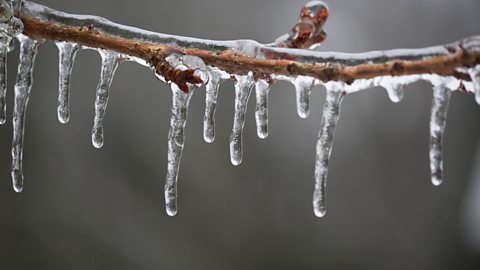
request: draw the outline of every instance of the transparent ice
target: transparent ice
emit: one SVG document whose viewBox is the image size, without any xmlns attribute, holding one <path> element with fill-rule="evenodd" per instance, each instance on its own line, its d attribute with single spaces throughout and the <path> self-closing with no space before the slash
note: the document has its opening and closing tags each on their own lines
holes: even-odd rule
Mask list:
<svg viewBox="0 0 480 270">
<path fill-rule="evenodd" d="M 114 74 L 119 63 L 121 59 L 120 55 L 115 52 L 100 50 L 100 54 L 102 59 L 100 79 L 96 91 L 95 110 L 94 125 L 92 131 L 92 144 L 97 148 L 101 148 L 104 143 L 104 137 L 103 122 L 108 101 L 109 95 L 110 86 L 113 79 Z"/>
<path fill-rule="evenodd" d="M 177 183 L 179 167 L 183 148 L 184 146 L 184 130 L 186 122 L 189 102 L 193 92 L 191 88 L 188 94 L 184 92 L 175 84 L 171 83 L 172 97 L 172 102 L 170 124 L 170 129 L 168 135 L 168 161 L 166 181 L 164 195 L 165 195 L 166 213 L 170 216 L 176 215 L 177 211 Z"/>
<path fill-rule="evenodd" d="M 311 77 L 303 76 L 299 76 L 292 80 L 292 82 L 295 86 L 296 96 L 297 112 L 300 117 L 304 119 L 308 117 L 310 112 L 310 97 L 311 91 L 314 85 L 315 79 Z"/>
<path fill-rule="evenodd" d="M 21 33 L 23 29 L 23 23 L 19 19 L 12 16 L 12 12 L 10 8 L 10 4 L 5 1 L 0 1 L 0 124 L 4 124 L 6 121 L 6 111 L 7 73 L 6 66 L 7 68 L 7 53 L 13 49 L 13 42 L 12 37 L 13 37 Z"/>
<path fill-rule="evenodd" d="M 263 139 L 267 138 L 268 134 L 268 96 L 270 87 L 270 83 L 265 80 L 258 80 L 255 84 L 256 104 L 255 115 L 257 131 L 257 134 L 259 138 Z"/>
<path fill-rule="evenodd" d="M 57 42 L 56 45 L 59 51 L 59 81 L 58 98 L 58 102 L 57 113 L 59 121 L 64 124 L 68 122 L 70 118 L 70 80 L 75 57 L 77 52 L 80 48 L 80 46 L 74 43 L 66 42 Z"/>
<path fill-rule="evenodd" d="M 474 87 L 475 95 L 475 99 L 478 105 L 479 103 L 480 105 L 480 65 L 477 65 L 477 66 L 468 70 L 470 76 Z"/>
<path fill-rule="evenodd" d="M 443 181 L 443 159 L 442 154 L 443 136 L 445 127 L 448 108 L 451 94 L 451 90 L 449 89 L 442 83 L 433 86 L 433 97 L 430 122 L 430 148 L 429 155 L 430 159 L 431 177 L 432 184 L 436 186 L 440 185 Z"/>
<path fill-rule="evenodd" d="M 217 99 L 219 86 L 222 81 L 230 78 L 230 75 L 218 69 L 209 66 L 207 69 L 209 80 L 205 87 L 206 91 L 205 106 L 205 112 L 203 120 L 203 134 L 204 140 L 208 143 L 212 143 L 215 138 L 215 122 L 214 117 L 216 109 Z"/>
<path fill-rule="evenodd" d="M 240 165 L 242 161 L 243 150 L 242 149 L 242 137 L 245 120 L 245 116 L 249 97 L 254 84 L 253 75 L 251 73 L 248 75 L 239 76 L 237 75 L 235 76 L 236 80 L 235 85 L 235 100 L 234 117 L 232 133 L 230 137 L 230 153 L 231 163 L 236 166 Z"/>
<path fill-rule="evenodd" d="M 23 35 L 17 37 L 20 42 L 20 52 L 18 69 L 18 73 L 14 89 L 14 101 L 13 124 L 12 158 L 12 168 L 11 172 L 13 187 L 16 192 L 21 192 L 23 189 L 23 182 L 24 180 L 22 167 L 23 169 L 23 154 L 24 128 L 25 124 L 26 110 L 30 94 L 33 79 L 32 76 L 35 58 L 38 46 L 38 42 Z"/>
<path fill-rule="evenodd" d="M 333 142 L 335 129 L 340 113 L 340 106 L 344 96 L 343 87 L 342 83 L 328 83 L 325 85 L 327 90 L 326 95 L 326 100 L 324 105 L 321 125 L 317 140 L 316 150 L 315 173 L 315 184 L 313 196 L 313 204 L 314 214 L 318 217 L 323 217 L 326 213 L 326 185 L 329 161 Z"/>
</svg>

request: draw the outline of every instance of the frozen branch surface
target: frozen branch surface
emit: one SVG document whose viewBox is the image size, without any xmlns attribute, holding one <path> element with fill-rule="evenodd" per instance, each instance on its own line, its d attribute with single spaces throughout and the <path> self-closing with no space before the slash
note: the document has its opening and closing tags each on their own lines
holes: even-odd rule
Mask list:
<svg viewBox="0 0 480 270">
<path fill-rule="evenodd" d="M 432 181 L 434 185 L 442 184 L 443 160 L 442 153 L 443 135 L 451 92 L 457 90 L 475 93 L 476 100 L 480 105 L 480 36 L 471 37 L 451 44 L 418 49 L 401 49 L 353 54 L 312 50 L 327 37 L 323 27 L 329 15 L 327 4 L 314 0 L 304 5 L 300 12 L 300 19 L 288 33 L 270 44 L 261 44 L 252 40 L 217 41 L 161 34 L 114 23 L 100 17 L 68 14 L 28 1 L 13 5 L 16 17 L 12 17 L 7 2 L 0 0 L 4 8 L 0 18 L 0 124 L 4 122 L 1 112 L 5 111 L 4 104 L 6 71 L 4 67 L 11 39 L 16 36 L 21 46 L 19 71 L 15 88 L 14 136 L 12 148 L 12 176 L 15 191 L 20 192 L 23 187 L 22 165 L 24 124 L 26 109 L 32 83 L 32 72 L 37 46 L 41 41 L 54 41 L 59 50 L 59 85 L 58 114 L 60 122 L 65 123 L 69 121 L 69 83 L 76 52 L 83 48 L 95 49 L 102 55 L 101 78 L 97 88 L 94 125 L 91 135 L 93 145 L 99 149 L 104 142 L 103 120 L 107 107 L 110 86 L 117 66 L 126 60 L 134 61 L 151 68 L 159 79 L 169 84 L 172 90 L 172 105 L 168 143 L 168 160 L 165 193 L 166 210 L 168 215 L 175 215 L 177 211 L 177 182 L 185 136 L 184 131 L 190 98 L 196 88 L 206 85 L 206 107 L 204 119 L 204 140 L 211 143 L 215 137 L 214 115 L 219 86 L 223 80 L 235 79 L 235 102 L 233 126 L 230 138 L 230 157 L 233 165 L 241 165 L 243 149 L 242 137 L 248 100 L 254 87 L 256 102 L 255 112 L 258 137 L 264 139 L 268 136 L 268 95 L 271 85 L 278 80 L 288 80 L 295 86 L 298 115 L 303 119 L 309 116 L 311 88 L 318 84 L 324 85 L 327 93 L 319 132 L 317 138 L 313 202 L 314 214 L 320 217 L 326 214 L 326 187 L 330 155 L 333 145 L 335 127 L 339 119 L 341 102 L 346 94 L 377 86 L 383 86 L 392 102 L 400 102 L 404 94 L 403 86 L 419 80 L 428 80 L 434 87 L 430 125 L 430 162 Z M 23 34 L 19 35 L 23 24 Z"/>
<path fill-rule="evenodd" d="M 465 81 L 471 80 L 467 73 L 459 71 L 459 68 L 470 68 L 480 63 L 480 36 L 471 37 L 448 45 L 417 49 L 399 49 L 384 51 L 375 51 L 357 54 L 349 53 L 325 52 L 274 47 L 273 45 L 261 44 L 252 40 L 217 41 L 162 34 L 114 23 L 100 17 L 63 13 L 33 2 L 24 1 L 20 13 L 20 17 L 24 24 L 24 33 L 33 39 L 72 42 L 88 47 L 112 50 L 137 59 L 150 65 L 159 75 L 164 76 L 161 66 L 165 63 L 165 58 L 173 52 L 200 57 L 207 65 L 216 67 L 231 74 L 245 75 L 252 72 L 258 75 L 309 76 L 324 82 L 333 81 L 342 81 L 349 84 L 358 79 L 369 79 L 381 76 L 393 76 L 423 74 L 436 74 L 442 76 L 452 76 Z"/>
</svg>

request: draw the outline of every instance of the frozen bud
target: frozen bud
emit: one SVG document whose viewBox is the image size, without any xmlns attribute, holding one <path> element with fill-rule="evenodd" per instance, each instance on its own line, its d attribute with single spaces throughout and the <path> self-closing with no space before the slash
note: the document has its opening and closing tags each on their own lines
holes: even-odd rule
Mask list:
<svg viewBox="0 0 480 270">
<path fill-rule="evenodd" d="M 300 15 L 301 21 L 310 20 L 315 24 L 316 27 L 321 27 L 325 23 L 327 19 L 329 14 L 328 7 L 324 2 L 320 1 L 312 1 L 308 3 L 301 9 Z"/>
<path fill-rule="evenodd" d="M 304 43 L 311 37 L 312 33 L 315 29 L 315 27 L 312 22 L 307 21 L 304 21 L 297 23 L 292 29 L 289 34 L 290 39 L 292 39 L 295 43 L 299 44 L 303 44 Z"/>
<path fill-rule="evenodd" d="M 202 85 L 207 83 L 209 78 L 206 66 L 202 59 L 196 56 L 190 55 L 181 55 L 174 53 L 165 58 L 170 68 L 161 67 L 161 73 L 166 80 L 177 84 L 179 88 L 183 91 L 188 93 L 191 87 L 199 87 Z"/>
<path fill-rule="evenodd" d="M 23 32 L 24 25 L 20 19 L 14 17 L 13 16 L 9 22 L 8 21 L 8 26 L 6 29 L 7 34 L 11 36 L 16 36 L 21 33 Z"/>
<path fill-rule="evenodd" d="M 12 14 L 10 6 L 6 1 L 2 0 L 0 0 L 0 23 L 5 23 L 9 21 L 12 17 Z"/>
</svg>

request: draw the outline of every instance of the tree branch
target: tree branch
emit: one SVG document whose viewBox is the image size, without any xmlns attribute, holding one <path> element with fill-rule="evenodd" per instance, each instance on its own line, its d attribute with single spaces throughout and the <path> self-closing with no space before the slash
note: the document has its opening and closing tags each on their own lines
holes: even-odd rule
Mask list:
<svg viewBox="0 0 480 270">
<path fill-rule="evenodd" d="M 88 47 L 112 50 L 143 61 L 152 67 L 162 76 L 160 67 L 166 63 L 165 58 L 173 52 L 198 56 L 207 64 L 218 68 L 232 74 L 246 74 L 251 71 L 257 74 L 293 76 L 310 76 L 325 82 L 334 80 L 350 83 L 358 79 L 367 79 L 388 75 L 394 76 L 420 74 L 437 74 L 443 76 L 452 76 L 465 81 L 471 80 L 467 72 L 461 70 L 480 64 L 480 36 L 471 37 L 448 45 L 417 49 L 402 49 L 352 54 L 282 48 L 261 44 L 251 40 L 215 41 L 161 34 L 113 23 L 101 17 L 69 14 L 57 11 L 33 2 L 24 1 L 19 15 L 24 24 L 24 33 L 33 39 L 44 40 L 73 42 Z"/>
</svg>

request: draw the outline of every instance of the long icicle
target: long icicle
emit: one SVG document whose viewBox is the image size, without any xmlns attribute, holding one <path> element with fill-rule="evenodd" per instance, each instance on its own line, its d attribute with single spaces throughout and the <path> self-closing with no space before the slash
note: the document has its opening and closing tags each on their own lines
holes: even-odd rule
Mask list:
<svg viewBox="0 0 480 270">
<path fill-rule="evenodd" d="M 243 152 L 242 147 L 242 136 L 245 120 L 245 116 L 247 108 L 248 101 L 254 82 L 252 76 L 248 75 L 249 76 L 236 76 L 235 91 L 235 98 L 234 121 L 233 126 L 232 133 L 230 137 L 230 151 L 231 163 L 236 166 L 240 165 L 242 161 L 242 156 Z"/>
<path fill-rule="evenodd" d="M 6 79 L 7 81 L 7 51 L 8 51 L 7 47 L 2 45 L 0 45 L 0 124 L 4 124 L 6 121 L 6 100 L 7 84 Z"/>
<path fill-rule="evenodd" d="M 436 186 L 440 185 L 443 181 L 443 157 L 442 153 L 443 137 L 446 121 L 448 107 L 451 95 L 451 91 L 443 84 L 436 84 L 433 89 L 433 96 L 431 113 L 430 124 L 430 148 L 429 152 L 432 184 Z"/>
<path fill-rule="evenodd" d="M 212 143 L 215 138 L 215 122 L 214 117 L 216 109 L 219 85 L 220 85 L 222 78 L 222 74 L 210 67 L 207 68 L 209 77 L 209 81 L 205 86 L 206 91 L 205 106 L 205 112 L 203 122 L 203 134 L 204 140 L 208 143 Z"/>
<path fill-rule="evenodd" d="M 321 126 L 317 140 L 316 151 L 315 174 L 315 186 L 313 196 L 313 202 L 314 214 L 318 217 L 323 217 L 326 213 L 326 185 L 329 160 L 332 148 L 333 140 L 336 124 L 338 120 L 340 112 L 340 106 L 345 94 L 341 89 L 341 85 L 332 84 L 331 87 L 327 85 L 326 100 L 324 105 Z"/>
<path fill-rule="evenodd" d="M 268 134 L 268 96 L 270 85 L 266 80 L 258 80 L 255 84 L 256 103 L 255 118 L 256 120 L 257 134 L 259 138 L 263 139 L 267 138 Z"/>
<path fill-rule="evenodd" d="M 24 180 L 22 167 L 24 133 L 26 110 L 31 90 L 33 80 L 32 76 L 35 58 L 39 43 L 23 35 L 19 35 L 18 39 L 20 42 L 20 54 L 19 59 L 18 72 L 14 89 L 14 101 L 13 124 L 12 160 L 12 169 L 11 173 L 13 185 L 13 189 L 17 192 L 21 192 L 23 189 L 23 182 Z"/>
<path fill-rule="evenodd" d="M 103 146 L 104 140 L 103 122 L 108 101 L 110 86 L 116 69 L 120 61 L 120 56 L 118 53 L 106 51 L 100 51 L 102 59 L 101 71 L 100 80 L 98 84 L 96 92 L 95 109 L 94 125 L 92 131 L 92 143 L 96 148 L 100 148 Z"/>
<path fill-rule="evenodd" d="M 168 135 L 168 161 L 166 181 L 164 195 L 165 195 L 166 213 L 170 216 L 176 215 L 177 211 L 177 184 L 179 167 L 184 143 L 184 130 L 186 122 L 189 102 L 193 92 L 194 92 L 192 88 L 188 93 L 183 92 L 176 84 L 172 83 L 171 85 L 172 95 L 172 101 L 170 125 L 170 129 Z"/>
<path fill-rule="evenodd" d="M 70 80 L 75 57 L 77 52 L 81 48 L 78 44 L 67 42 L 57 42 L 56 45 L 59 51 L 59 78 L 58 101 L 57 114 L 59 122 L 64 124 L 68 122 L 70 118 Z"/>
</svg>

